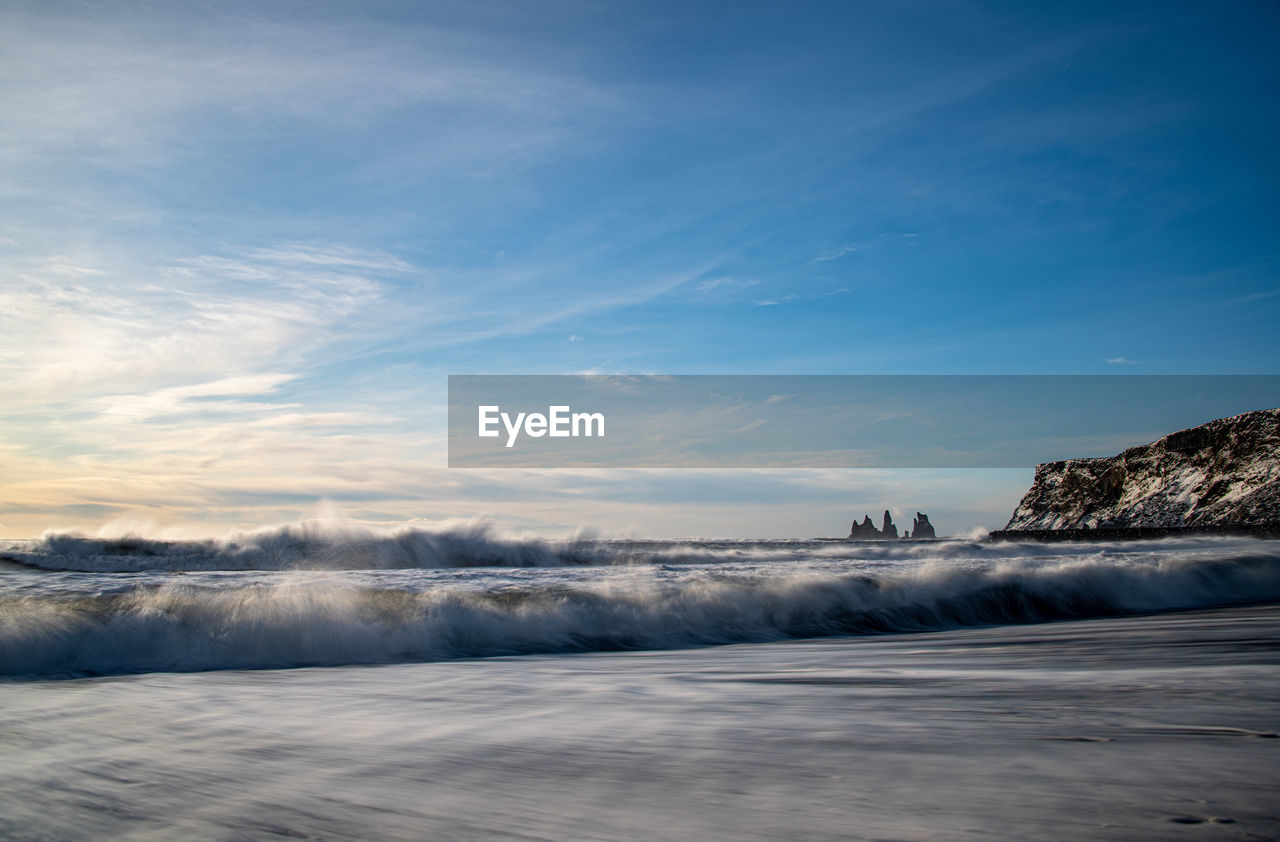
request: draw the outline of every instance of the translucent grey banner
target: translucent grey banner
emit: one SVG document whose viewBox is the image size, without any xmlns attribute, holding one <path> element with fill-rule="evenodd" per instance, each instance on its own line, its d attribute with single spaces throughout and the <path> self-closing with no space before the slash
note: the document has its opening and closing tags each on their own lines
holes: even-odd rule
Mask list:
<svg viewBox="0 0 1280 842">
<path fill-rule="evenodd" d="M 1017 468 L 1060 459 L 1111 455 L 1177 430 L 1247 411 L 1280 406 L 1280 375 L 690 375 L 686 376 L 504 375 L 450 375 L 449 380 L 449 467 L 454 468 L 580 468 L 584 467 L 691 468 Z"/>
</svg>

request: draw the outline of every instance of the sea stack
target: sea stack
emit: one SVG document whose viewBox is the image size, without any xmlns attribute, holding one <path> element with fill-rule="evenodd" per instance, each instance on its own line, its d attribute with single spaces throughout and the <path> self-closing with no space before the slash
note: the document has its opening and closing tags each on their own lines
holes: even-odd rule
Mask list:
<svg viewBox="0 0 1280 842">
<path fill-rule="evenodd" d="M 1280 526 L 1280 409 L 1265 409 L 1217 420 L 1170 434 L 1147 445 L 1131 448 L 1113 457 L 1067 460 L 1037 465 L 1033 483 L 1005 528 L 1005 532 L 1072 530 L 1134 530 L 1197 527 L 1216 529 Z"/>
<path fill-rule="evenodd" d="M 869 515 L 865 515 L 861 523 L 854 521 L 849 535 L 849 540 L 891 540 L 899 538 L 898 531 L 892 521 L 889 510 L 885 510 L 883 518 L 883 528 L 877 529 L 872 522 Z"/>
<path fill-rule="evenodd" d="M 917 511 L 910 536 L 914 539 L 931 539 L 936 538 L 936 533 L 926 514 Z"/>
<path fill-rule="evenodd" d="M 869 516 L 865 514 L 863 523 L 853 522 L 849 536 L 849 540 L 878 540 L 882 537 L 880 532 L 873 524 Z"/>
</svg>

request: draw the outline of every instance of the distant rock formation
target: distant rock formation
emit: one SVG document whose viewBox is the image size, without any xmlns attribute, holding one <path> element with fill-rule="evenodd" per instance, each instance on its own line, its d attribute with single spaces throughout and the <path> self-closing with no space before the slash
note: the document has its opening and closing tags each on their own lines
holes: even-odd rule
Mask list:
<svg viewBox="0 0 1280 842">
<path fill-rule="evenodd" d="M 858 540 L 879 540 L 881 537 L 879 530 L 873 525 L 868 514 L 860 525 L 856 520 L 852 523 L 849 539 Z"/>
<path fill-rule="evenodd" d="M 1040 530 L 1255 525 L 1280 523 L 1280 408 L 1244 413 L 1171 434 L 1149 444 L 1131 448 L 1114 457 L 1068 460 L 1037 465 L 1033 483 L 1004 529 L 1009 530 Z"/>
<path fill-rule="evenodd" d="M 936 538 L 936 533 L 926 514 L 917 511 L 916 517 L 913 523 L 911 534 L 911 539 L 931 539 Z"/>
<path fill-rule="evenodd" d="M 851 529 L 849 540 L 892 540 L 898 538 L 897 528 L 892 522 L 890 512 L 885 510 L 883 520 L 883 528 L 877 529 L 867 514 L 861 524 L 854 520 Z"/>
</svg>

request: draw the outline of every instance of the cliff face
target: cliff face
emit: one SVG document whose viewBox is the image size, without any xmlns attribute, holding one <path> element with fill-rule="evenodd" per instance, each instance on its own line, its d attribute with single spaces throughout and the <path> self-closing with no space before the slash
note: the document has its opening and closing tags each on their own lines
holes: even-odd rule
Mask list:
<svg viewBox="0 0 1280 842">
<path fill-rule="evenodd" d="M 1015 511 L 1005 530 L 1056 529 L 1089 529 L 1101 527 L 1168 527 L 1280 523 L 1280 408 L 1246 413 L 1170 434 L 1150 444 L 1132 448 L 1114 457 L 1070 460 L 1037 465 L 1034 482 Z"/>
</svg>

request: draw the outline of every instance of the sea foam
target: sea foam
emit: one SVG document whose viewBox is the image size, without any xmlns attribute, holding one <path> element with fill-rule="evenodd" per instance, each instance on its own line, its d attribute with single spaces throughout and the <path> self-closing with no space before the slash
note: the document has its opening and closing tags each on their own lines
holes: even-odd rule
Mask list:
<svg viewBox="0 0 1280 842">
<path fill-rule="evenodd" d="M 17 580 L 49 575 L 65 577 L 56 589 L 12 589 L 0 597 L 0 675 L 64 675 L 364 664 L 542 653 L 674 648 L 826 636 L 935 631 L 965 626 L 1052 621 L 1280 600 L 1280 554 L 1267 542 L 1251 542 L 1228 555 L 1179 552 L 1110 557 L 1101 553 L 1055 558 L 1020 558 L 965 563 L 937 560 L 902 567 L 846 561 L 819 568 L 778 564 L 605 569 L 566 578 L 543 574 L 517 577 L 499 572 L 444 582 L 421 575 L 352 573 L 198 574 L 112 577 L 90 574 L 5 574 Z"/>
</svg>

